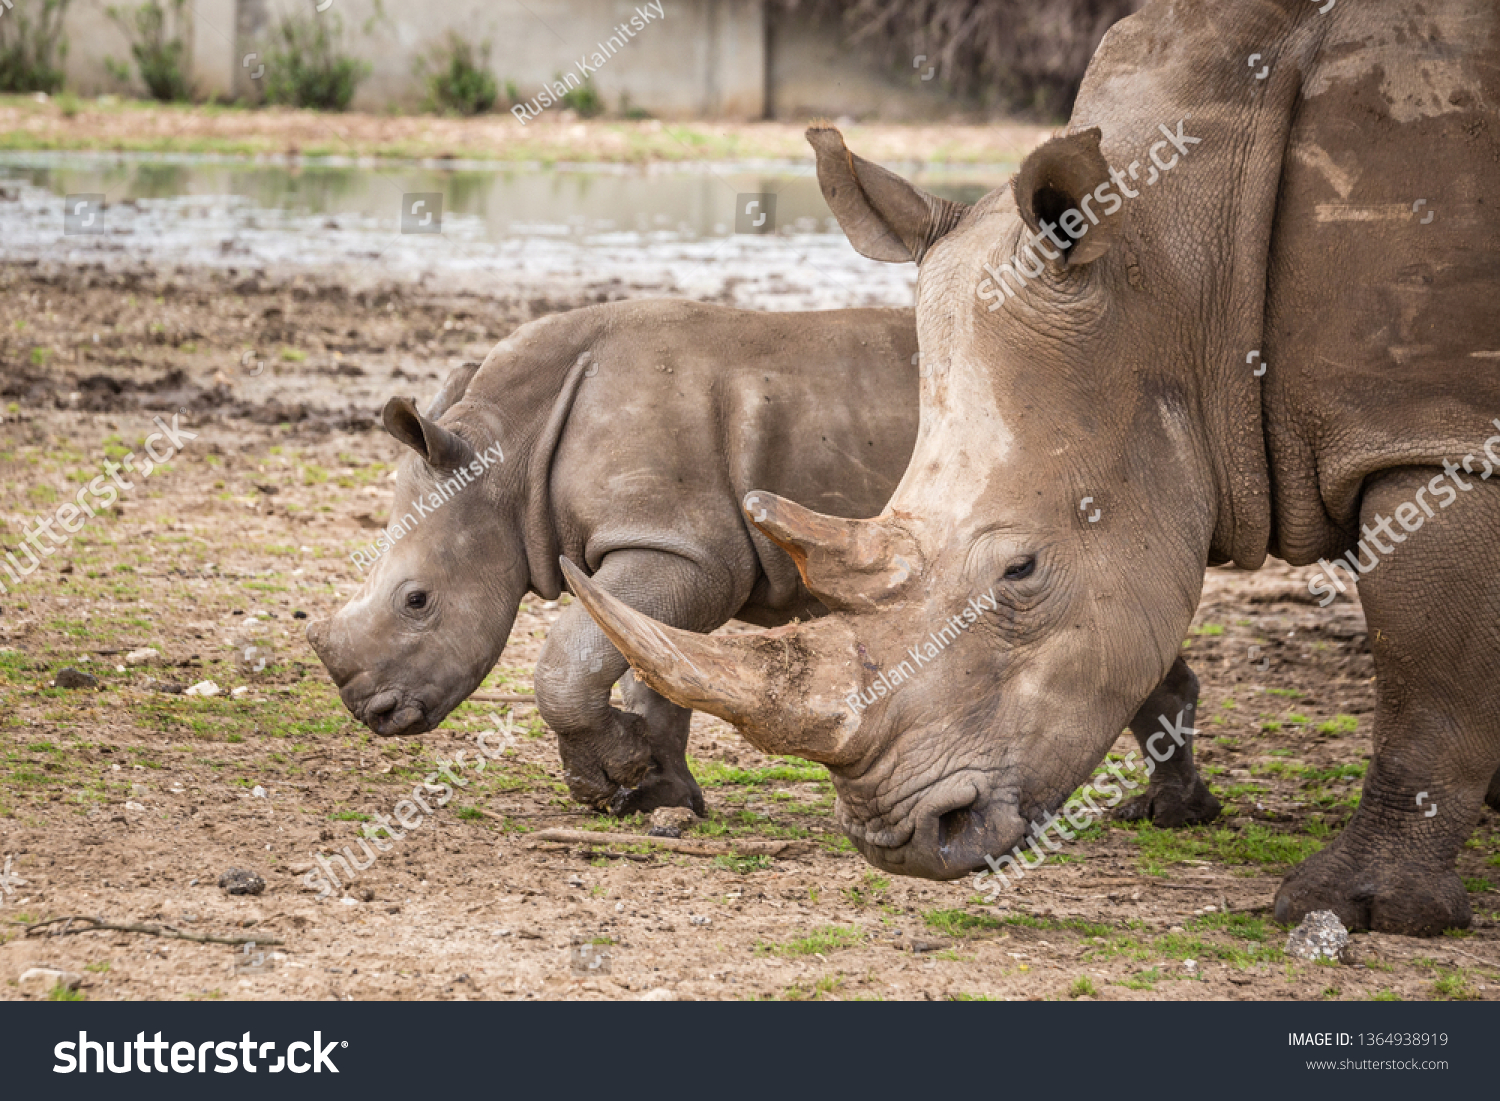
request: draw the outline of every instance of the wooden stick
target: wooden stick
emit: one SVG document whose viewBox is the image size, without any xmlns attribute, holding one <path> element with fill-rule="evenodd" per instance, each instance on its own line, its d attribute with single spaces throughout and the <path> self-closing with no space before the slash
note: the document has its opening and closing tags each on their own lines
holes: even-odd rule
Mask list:
<svg viewBox="0 0 1500 1101">
<path fill-rule="evenodd" d="M 511 704 L 522 703 L 536 706 L 537 700 L 535 694 L 505 693 L 482 691 L 476 691 L 468 697 L 469 701 L 484 703 Z M 612 696 L 610 701 L 613 706 L 620 707 L 624 702 L 623 697 L 617 696 Z"/>
<path fill-rule="evenodd" d="M 251 943 L 255 944 L 280 945 L 284 943 L 281 939 L 262 936 L 242 937 L 223 937 L 185 932 L 169 925 L 155 926 L 136 924 L 117 924 L 82 915 L 56 918 L 26 926 L 24 936 L 30 936 L 60 922 L 65 926 L 60 930 L 55 930 L 49 935 L 58 936 L 94 931 L 112 931 L 141 934 L 173 939 L 180 939 L 202 943 L 216 943 L 234 945 Z M 74 929 L 72 925 L 74 921 L 90 923 L 88 927 Z M 20 922 L 11 922 L 16 925 L 25 925 Z"/>
<path fill-rule="evenodd" d="M 543 830 L 527 835 L 528 840 L 539 842 L 556 842 L 596 846 L 614 844 L 647 845 L 689 855 L 706 856 L 724 855 L 789 857 L 802 854 L 810 849 L 810 843 L 794 841 L 740 841 L 714 842 L 703 840 L 689 840 L 633 834 L 555 828 Z"/>
</svg>

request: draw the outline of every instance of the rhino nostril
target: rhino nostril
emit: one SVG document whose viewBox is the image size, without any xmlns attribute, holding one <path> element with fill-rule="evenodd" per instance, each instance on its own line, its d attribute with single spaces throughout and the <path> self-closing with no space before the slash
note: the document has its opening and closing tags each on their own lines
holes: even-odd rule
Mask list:
<svg viewBox="0 0 1500 1101">
<path fill-rule="evenodd" d="M 951 810 L 941 815 L 938 821 L 938 843 L 940 848 L 946 850 L 971 829 L 978 827 L 981 821 L 978 813 L 974 808 L 974 803 Z"/>
<path fill-rule="evenodd" d="M 372 698 L 367 705 L 366 714 L 368 719 L 380 718 L 388 715 L 395 710 L 399 702 L 399 694 L 391 689 Z"/>
</svg>

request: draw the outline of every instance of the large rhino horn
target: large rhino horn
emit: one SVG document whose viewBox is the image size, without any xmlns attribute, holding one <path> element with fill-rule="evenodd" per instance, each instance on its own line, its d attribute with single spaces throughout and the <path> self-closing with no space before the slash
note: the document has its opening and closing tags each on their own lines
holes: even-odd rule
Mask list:
<svg viewBox="0 0 1500 1101">
<path fill-rule="evenodd" d="M 854 520 L 819 514 L 769 492 L 756 491 L 747 495 L 741 506 L 754 524 L 793 559 L 806 586 L 833 611 L 869 611 L 893 598 L 918 571 L 919 555 L 915 541 L 886 519 Z"/>
<path fill-rule="evenodd" d="M 830 663 L 814 653 L 802 627 L 793 626 L 751 635 L 711 637 L 667 626 L 641 613 L 602 589 L 565 557 L 559 561 L 569 587 L 645 684 L 681 705 L 711 713 L 735 725 L 755 747 L 767 753 L 793 755 L 830 765 L 849 764 L 855 757 L 851 738 L 859 721 L 836 693 L 841 684 L 837 661 Z M 855 684 L 853 670 L 846 670 L 847 689 Z"/>
</svg>

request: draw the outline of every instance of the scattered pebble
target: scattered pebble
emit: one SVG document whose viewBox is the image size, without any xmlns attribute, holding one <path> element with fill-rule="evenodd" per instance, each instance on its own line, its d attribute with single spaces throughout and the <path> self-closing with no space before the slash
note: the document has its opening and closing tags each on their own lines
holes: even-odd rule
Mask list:
<svg viewBox="0 0 1500 1101">
<path fill-rule="evenodd" d="M 65 667 L 56 674 L 54 683 L 56 687 L 68 689 L 91 688 L 97 688 L 99 683 L 96 677 L 71 667 Z"/>
<path fill-rule="evenodd" d="M 265 789 L 258 785 L 252 789 L 251 794 L 253 798 L 265 798 L 267 794 Z"/>
<path fill-rule="evenodd" d="M 247 694 L 249 690 L 247 686 L 240 686 L 235 688 L 230 692 L 231 696 L 237 698 L 242 697 Z"/>
<path fill-rule="evenodd" d="M 259 875 L 252 871 L 241 869 L 230 869 L 221 875 L 217 885 L 229 895 L 259 895 L 265 890 L 265 882 Z"/>
<path fill-rule="evenodd" d="M 1350 957 L 1349 935 L 1333 911 L 1323 910 L 1309 913 L 1289 936 L 1285 950 L 1287 955 L 1297 958 L 1316 961 L 1320 959 L 1349 962 Z"/>
<path fill-rule="evenodd" d="M 219 685 L 209 680 L 205 680 L 197 683 L 186 689 L 185 694 L 190 696 L 211 697 L 217 695 L 220 691 Z"/>
<path fill-rule="evenodd" d="M 18 986 L 21 993 L 33 996 L 44 996 L 60 985 L 69 990 L 75 990 L 82 984 L 82 975 L 53 968 L 33 967 L 22 973 L 18 980 Z"/>
<path fill-rule="evenodd" d="M 681 836 L 681 831 L 689 829 L 701 821 L 690 809 L 681 807 L 658 807 L 651 813 L 652 836 Z M 656 834 L 656 828 L 672 829 L 677 830 L 677 834 Z"/>
<path fill-rule="evenodd" d="M 161 654 L 157 649 L 150 647 L 145 647 L 128 652 L 124 659 L 127 666 L 138 666 L 156 664 L 160 663 Z"/>
</svg>

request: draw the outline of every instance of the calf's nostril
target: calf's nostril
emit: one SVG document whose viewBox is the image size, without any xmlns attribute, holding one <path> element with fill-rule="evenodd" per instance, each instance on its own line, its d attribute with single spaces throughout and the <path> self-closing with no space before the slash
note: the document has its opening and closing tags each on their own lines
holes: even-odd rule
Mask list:
<svg viewBox="0 0 1500 1101">
<path fill-rule="evenodd" d="M 946 850 L 962 838 L 965 833 L 979 825 L 980 818 L 972 803 L 963 807 L 951 810 L 941 815 L 938 821 L 938 843 L 940 848 Z"/>
</svg>

